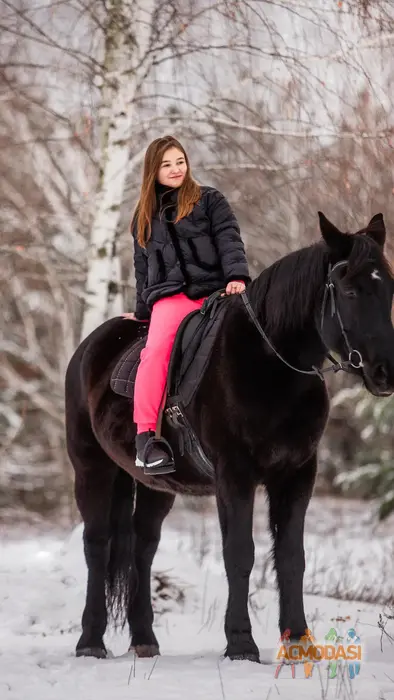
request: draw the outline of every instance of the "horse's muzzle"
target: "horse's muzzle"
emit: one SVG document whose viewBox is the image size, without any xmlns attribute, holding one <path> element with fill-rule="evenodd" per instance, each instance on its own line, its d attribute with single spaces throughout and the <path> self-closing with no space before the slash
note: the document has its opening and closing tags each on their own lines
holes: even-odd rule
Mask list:
<svg viewBox="0 0 394 700">
<path fill-rule="evenodd" d="M 378 397 L 391 396 L 394 392 L 394 367 L 392 361 L 385 360 L 381 360 L 372 365 L 365 363 L 364 370 L 363 372 L 365 385 L 369 392 Z"/>
</svg>

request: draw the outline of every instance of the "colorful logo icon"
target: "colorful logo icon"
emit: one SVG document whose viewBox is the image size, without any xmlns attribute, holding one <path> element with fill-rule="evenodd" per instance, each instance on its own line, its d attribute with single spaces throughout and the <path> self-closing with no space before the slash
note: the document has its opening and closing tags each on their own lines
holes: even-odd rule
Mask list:
<svg viewBox="0 0 394 700">
<path fill-rule="evenodd" d="M 295 678 L 295 665 L 303 665 L 305 678 L 311 678 L 315 663 L 328 662 L 327 668 L 329 680 L 337 677 L 339 667 L 346 666 L 350 679 L 354 679 L 360 672 L 363 650 L 361 644 L 361 639 L 354 628 L 349 628 L 343 636 L 336 628 L 332 627 L 326 634 L 322 643 L 318 643 L 308 628 L 305 633 L 299 640 L 291 640 L 291 630 L 287 630 L 281 635 L 279 648 L 275 658 L 279 662 L 275 671 L 275 678 L 278 678 L 280 672 L 284 666 L 291 668 L 292 677 Z"/>
</svg>

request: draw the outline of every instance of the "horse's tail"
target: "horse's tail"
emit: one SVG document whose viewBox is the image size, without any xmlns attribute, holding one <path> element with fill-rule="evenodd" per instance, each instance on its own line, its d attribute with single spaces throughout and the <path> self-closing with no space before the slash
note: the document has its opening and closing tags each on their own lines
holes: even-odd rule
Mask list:
<svg viewBox="0 0 394 700">
<path fill-rule="evenodd" d="M 138 584 L 136 570 L 134 564 L 134 546 L 133 515 L 135 495 L 135 481 L 124 469 L 119 468 L 113 487 L 110 516 L 109 543 L 109 556 L 107 568 L 106 579 L 107 609 L 114 624 L 123 628 L 127 621 L 127 613 Z"/>
</svg>

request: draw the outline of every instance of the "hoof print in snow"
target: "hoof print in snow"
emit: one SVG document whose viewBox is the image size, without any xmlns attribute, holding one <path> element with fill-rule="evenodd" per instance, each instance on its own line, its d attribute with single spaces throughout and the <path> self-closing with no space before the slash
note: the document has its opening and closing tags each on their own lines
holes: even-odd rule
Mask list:
<svg viewBox="0 0 394 700">
<path fill-rule="evenodd" d="M 84 647 L 86 648 L 76 649 L 76 657 L 93 657 L 99 659 L 107 659 L 107 651 L 100 647 Z"/>
<path fill-rule="evenodd" d="M 151 645 L 139 645 L 131 646 L 129 650 L 130 651 L 135 653 L 137 657 L 142 658 L 152 658 L 160 655 L 160 653 L 158 645 L 153 644 Z"/>
</svg>

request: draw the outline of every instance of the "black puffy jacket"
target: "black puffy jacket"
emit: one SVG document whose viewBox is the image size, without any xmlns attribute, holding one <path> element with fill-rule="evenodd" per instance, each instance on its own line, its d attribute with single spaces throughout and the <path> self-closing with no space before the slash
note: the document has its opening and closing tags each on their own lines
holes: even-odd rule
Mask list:
<svg viewBox="0 0 394 700">
<path fill-rule="evenodd" d="M 136 281 L 136 317 L 141 320 L 148 319 L 154 303 L 160 299 L 183 292 L 191 299 L 198 299 L 208 295 L 226 286 L 229 281 L 238 280 L 248 283 L 250 279 L 247 260 L 237 220 L 226 198 L 218 191 L 211 187 L 201 187 L 201 199 L 194 207 L 191 213 L 175 224 L 177 191 L 158 187 L 158 210 L 152 218 L 151 236 L 145 248 L 140 247 L 136 239 L 136 223 L 133 227 L 134 245 L 134 258 Z"/>
</svg>

